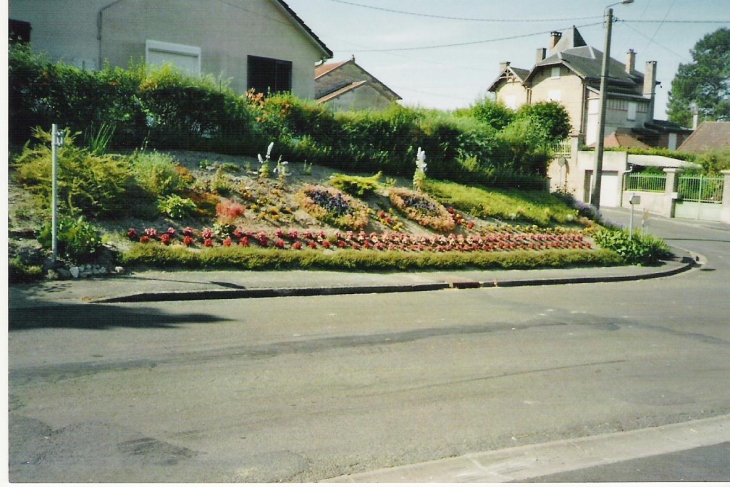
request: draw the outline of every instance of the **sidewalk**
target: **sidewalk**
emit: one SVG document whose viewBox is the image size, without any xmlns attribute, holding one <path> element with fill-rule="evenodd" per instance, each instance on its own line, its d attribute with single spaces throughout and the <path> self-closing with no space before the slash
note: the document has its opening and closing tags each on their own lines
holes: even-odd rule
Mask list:
<svg viewBox="0 0 730 487">
<path fill-rule="evenodd" d="M 674 258 L 657 267 L 624 266 L 620 267 L 526 270 L 474 270 L 399 272 L 349 272 L 292 270 L 280 271 L 175 271 L 169 272 L 158 270 L 135 272 L 110 277 L 42 282 L 36 284 L 9 287 L 9 309 L 25 309 L 67 304 L 92 303 L 106 303 L 257 298 L 266 297 L 410 292 L 487 287 L 505 287 L 626 281 L 665 277 L 692 269 L 701 258 L 676 249 Z"/>
<path fill-rule="evenodd" d="M 677 454 L 670 461 L 703 447 L 718 445 L 730 441 L 730 415 L 617 433 L 613 433 L 470 454 L 464 456 L 349 475 L 326 480 L 330 483 L 487 483 L 522 482 L 538 478 L 555 481 L 551 475 L 630 462 L 639 459 L 659 458 L 671 454 Z M 654 465 L 645 461 L 650 468 L 642 475 L 652 479 L 665 478 L 660 470 L 666 466 L 660 462 Z M 679 481 L 679 472 L 673 472 L 668 476 L 674 481 Z M 602 481 L 615 481 L 610 471 Z M 633 478 L 640 476 L 634 472 Z"/>
</svg>

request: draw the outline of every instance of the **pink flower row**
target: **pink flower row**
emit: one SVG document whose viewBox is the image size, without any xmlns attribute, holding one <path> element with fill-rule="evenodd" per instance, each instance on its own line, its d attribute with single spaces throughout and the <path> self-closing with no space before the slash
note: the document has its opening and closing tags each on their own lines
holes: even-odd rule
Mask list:
<svg viewBox="0 0 730 487">
<path fill-rule="evenodd" d="M 512 233 L 504 232 L 492 233 L 481 236 L 447 235 L 418 237 L 406 234 L 390 233 L 381 234 L 349 231 L 344 233 L 338 231 L 329 236 L 323 231 L 278 230 L 272 235 L 262 232 L 245 231 L 239 228 L 235 229 L 229 236 L 217 237 L 212 229 L 205 228 L 199 233 L 204 247 L 212 247 L 218 244 L 225 246 L 239 245 L 248 246 L 255 244 L 260 247 L 271 247 L 298 250 L 307 247 L 312 249 L 349 248 L 357 250 L 364 249 L 410 251 L 482 251 L 505 250 L 590 249 L 592 244 L 585 242 L 581 233 L 548 234 L 538 233 Z M 127 234 L 130 239 L 144 243 L 157 240 L 168 246 L 175 241 L 177 231 L 171 227 L 164 233 L 160 234 L 154 229 L 146 229 L 140 237 L 134 229 L 130 229 Z M 196 232 L 188 226 L 182 232 L 182 243 L 188 247 L 196 243 Z"/>
</svg>

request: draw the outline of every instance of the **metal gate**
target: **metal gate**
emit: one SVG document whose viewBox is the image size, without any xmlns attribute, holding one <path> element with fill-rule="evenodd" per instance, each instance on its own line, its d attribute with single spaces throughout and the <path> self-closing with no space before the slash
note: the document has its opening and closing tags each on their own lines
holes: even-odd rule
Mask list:
<svg viewBox="0 0 730 487">
<path fill-rule="evenodd" d="M 692 176 L 680 176 L 678 182 L 678 197 L 675 212 L 675 217 L 711 221 L 721 221 L 722 202 L 724 186 L 724 177 Z"/>
</svg>

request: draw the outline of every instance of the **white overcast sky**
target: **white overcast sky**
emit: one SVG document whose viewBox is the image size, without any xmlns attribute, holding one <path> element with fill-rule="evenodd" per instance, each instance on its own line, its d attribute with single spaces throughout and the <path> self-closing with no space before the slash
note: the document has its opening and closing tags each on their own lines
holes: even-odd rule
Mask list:
<svg viewBox="0 0 730 487">
<path fill-rule="evenodd" d="M 549 33 L 576 25 L 588 44 L 603 51 L 605 31 L 602 24 L 602 17 L 611 0 L 284 0 L 334 53 L 333 61 L 343 61 L 355 54 L 358 64 L 400 95 L 405 105 L 448 110 L 467 106 L 484 95 L 498 74 L 500 61 L 510 61 L 513 66 L 528 69 L 533 68 L 537 47 L 548 47 Z M 705 35 L 723 27 L 730 28 L 730 0 L 635 0 L 631 5 L 615 5 L 611 57 L 623 62 L 629 49 L 637 51 L 636 68 L 643 72 L 646 61 L 658 61 L 658 80 L 663 83 L 657 90 L 656 119 L 665 119 L 669 88 L 679 65 L 691 61 L 690 49 Z M 467 44 L 453 47 L 431 47 L 451 44 Z M 396 13 L 388 10 L 406 11 L 413 14 Z M 456 17 L 462 20 L 443 19 L 439 17 Z"/>
</svg>

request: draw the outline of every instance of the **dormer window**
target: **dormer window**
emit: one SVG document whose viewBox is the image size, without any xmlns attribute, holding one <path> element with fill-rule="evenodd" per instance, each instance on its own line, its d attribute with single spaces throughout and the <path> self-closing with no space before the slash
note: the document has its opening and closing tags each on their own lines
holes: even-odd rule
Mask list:
<svg viewBox="0 0 730 487">
<path fill-rule="evenodd" d="M 551 71 L 551 78 L 556 79 L 560 78 L 561 74 L 560 67 L 558 66 L 554 67 L 553 67 Z"/>
</svg>

